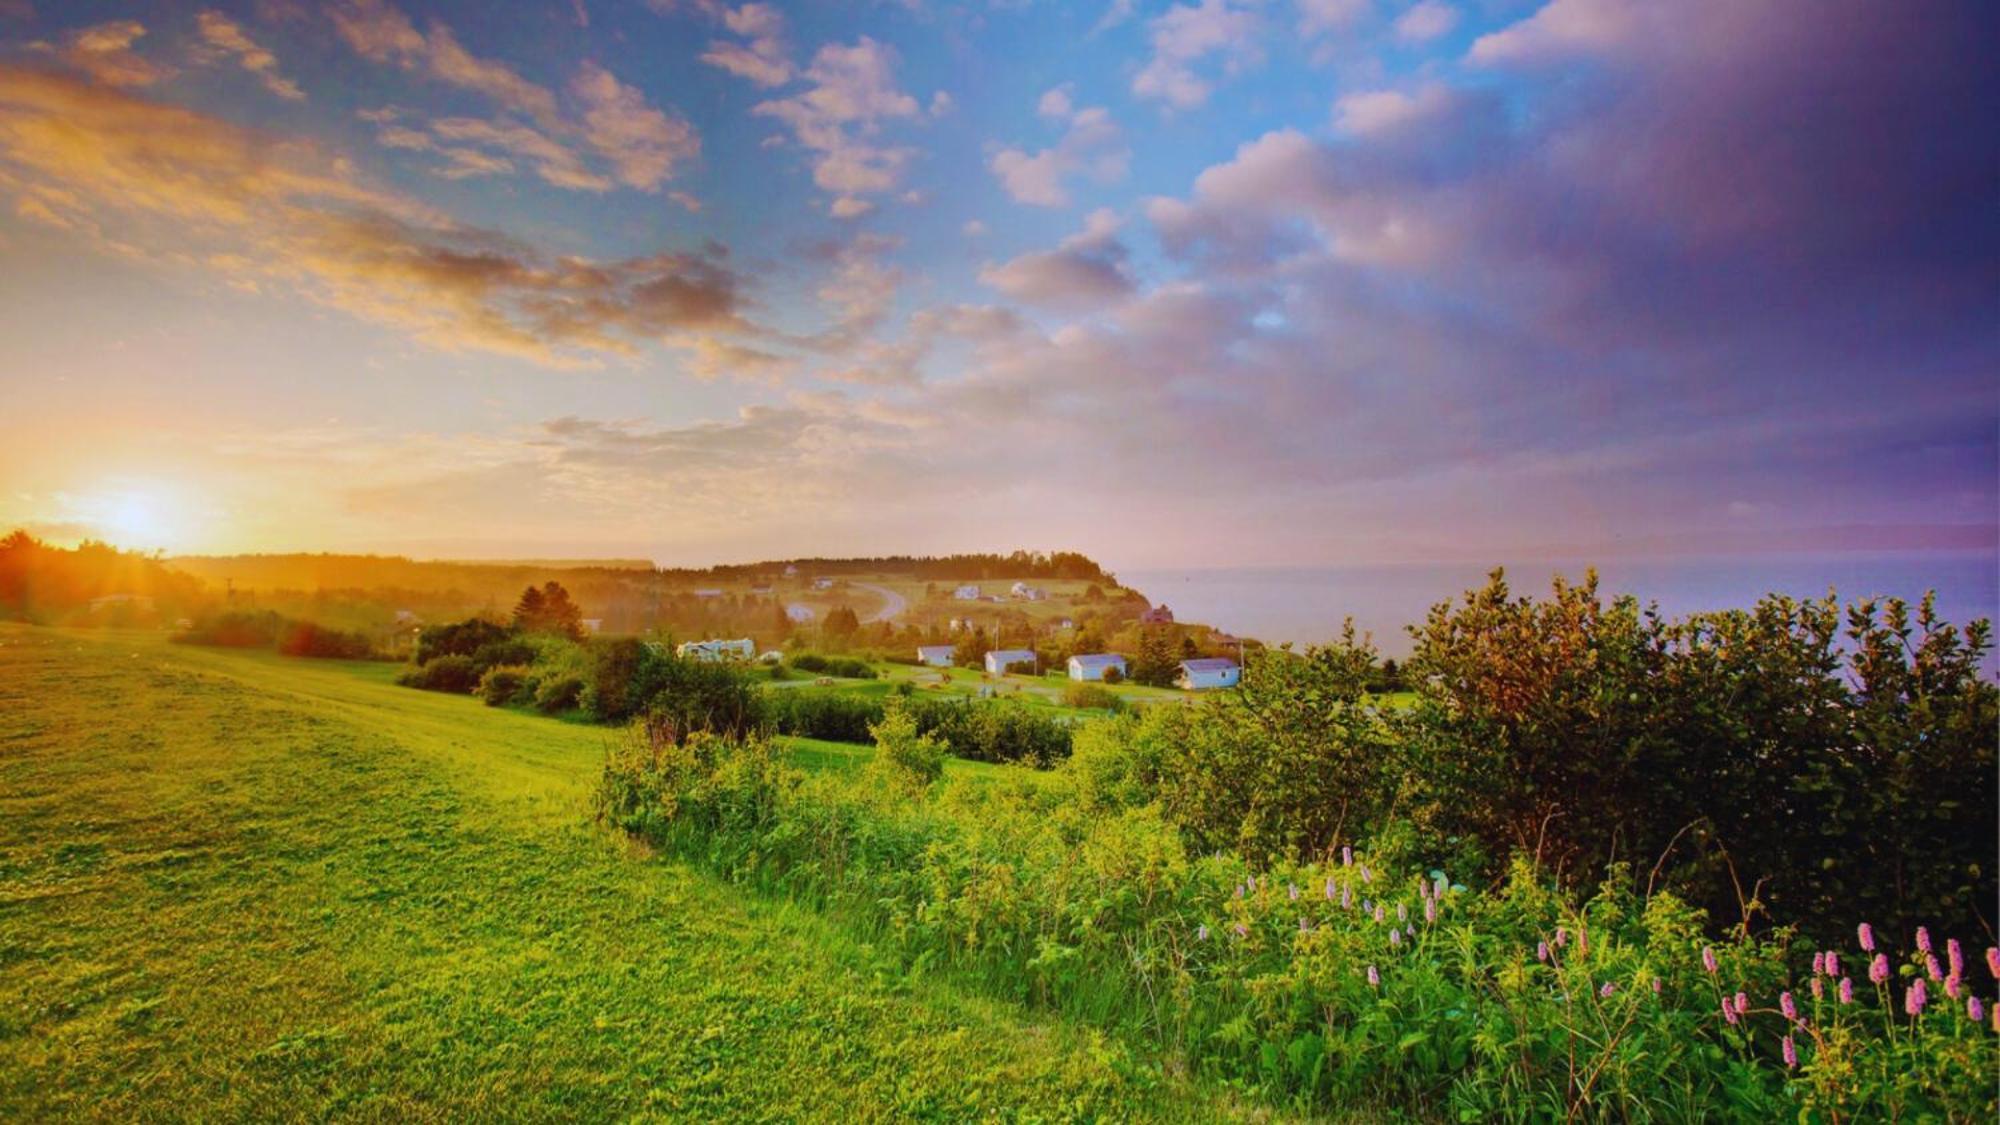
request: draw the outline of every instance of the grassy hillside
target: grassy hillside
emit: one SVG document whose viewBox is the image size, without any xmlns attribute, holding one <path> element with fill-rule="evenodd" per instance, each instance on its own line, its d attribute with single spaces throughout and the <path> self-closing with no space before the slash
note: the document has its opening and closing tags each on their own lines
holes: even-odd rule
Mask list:
<svg viewBox="0 0 2000 1125">
<path fill-rule="evenodd" d="M 748 1119 L 1213 1118 L 1234 1108 L 1131 1062 L 1122 1046 L 915 978 L 827 924 L 670 863 L 638 863 L 584 823 L 583 799 L 612 733 L 390 686 L 394 669 L 190 649 L 135 634 L 82 634 L 0 625 L 0 1118 L 273 1118 L 337 1114 L 399 1119 L 680 1117 Z M 802 745 L 800 758 L 835 767 L 858 760 L 855 747 Z"/>
</svg>

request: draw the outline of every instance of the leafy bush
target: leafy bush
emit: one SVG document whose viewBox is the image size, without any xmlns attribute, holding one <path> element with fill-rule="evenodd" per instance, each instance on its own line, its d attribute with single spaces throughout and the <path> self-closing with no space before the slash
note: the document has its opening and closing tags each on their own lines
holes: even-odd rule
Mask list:
<svg viewBox="0 0 2000 1125">
<path fill-rule="evenodd" d="M 191 628 L 176 635 L 173 639 L 181 643 L 226 647 L 265 648 L 273 646 L 288 622 L 276 613 L 267 611 L 232 611 L 199 620 Z"/>
<path fill-rule="evenodd" d="M 1588 899 L 1560 889 L 1521 862 L 1489 893 L 1451 882 L 1442 871 L 1393 871 L 1370 854 L 1345 851 L 1318 863 L 1253 864 L 1228 852 L 1197 857 L 1154 806 L 1131 807 L 1075 775 L 1100 765 L 1087 738 L 1076 763 L 1042 779 L 882 786 L 879 774 L 801 774 L 768 742 L 695 737 L 681 744 L 633 743 L 608 760 L 595 797 L 600 820 L 737 879 L 825 906 L 913 964 L 946 967 L 1006 998 L 1033 1003 L 1144 1041 L 1196 1072 L 1300 1108 L 1390 1107 L 1419 1119 L 1993 1119 L 2000 1040 L 1986 1024 L 2000 953 L 1970 965 L 1956 944 L 1881 956 L 1851 947 L 1815 950 L 1783 933 L 1704 944 L 1704 916 L 1664 892 L 1647 896 L 1622 868 Z M 915 723 L 892 715 L 877 757 L 909 760 Z"/>
<path fill-rule="evenodd" d="M 365 635 L 330 629 L 307 622 L 297 622 L 286 629 L 278 643 L 278 651 L 285 655 L 305 657 L 358 660 L 370 658 L 374 653 L 373 642 Z"/>
<path fill-rule="evenodd" d="M 523 665 L 500 665 L 488 669 L 480 678 L 477 690 L 488 706 L 499 706 L 522 701 L 525 687 L 527 699 L 533 697 L 534 689 L 528 685 L 529 668 Z"/>
<path fill-rule="evenodd" d="M 480 674 L 470 656 L 451 654 L 436 657 L 407 669 L 398 676 L 397 683 L 425 690 L 463 694 L 473 692 L 480 685 Z"/>
<path fill-rule="evenodd" d="M 473 618 L 462 622 L 423 627 L 419 632 L 414 654 L 415 662 L 422 665 L 439 655 L 458 655 L 471 658 L 484 646 L 508 640 L 513 635 L 509 627 L 481 618 Z M 523 661 L 510 660 L 502 662 L 519 663 Z"/>
<path fill-rule="evenodd" d="M 870 729 L 878 750 L 872 762 L 878 776 L 893 788 L 920 793 L 942 776 L 946 754 L 944 745 L 936 739 L 918 732 L 916 723 L 900 701 L 889 706 L 882 720 Z"/>
<path fill-rule="evenodd" d="M 1062 698 L 1065 706 L 1078 709 L 1096 709 L 1117 713 L 1123 711 L 1127 705 L 1122 697 L 1099 684 L 1083 683 L 1072 683 L 1065 687 Z"/>
<path fill-rule="evenodd" d="M 545 713 L 558 713 L 577 709 L 585 689 L 585 680 L 575 673 L 545 676 L 537 685 L 534 694 L 535 707 Z"/>
<path fill-rule="evenodd" d="M 850 693 L 801 687 L 764 692 L 762 707 L 767 720 L 776 733 L 858 744 L 872 741 L 871 728 L 884 720 L 884 706 L 881 701 Z"/>
<path fill-rule="evenodd" d="M 849 657 L 831 657 L 820 654 L 807 652 L 791 656 L 788 661 L 794 669 L 812 674 L 855 679 L 876 679 L 878 674 L 866 661 Z"/>
<path fill-rule="evenodd" d="M 535 664 L 542 653 L 536 644 L 525 638 L 509 637 L 480 645 L 471 655 L 475 665 L 483 670 L 502 665 L 525 666 Z"/>
</svg>

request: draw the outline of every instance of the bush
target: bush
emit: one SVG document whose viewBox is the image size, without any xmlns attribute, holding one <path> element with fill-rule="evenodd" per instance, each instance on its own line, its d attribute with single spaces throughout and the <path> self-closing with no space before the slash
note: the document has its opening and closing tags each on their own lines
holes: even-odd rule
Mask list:
<svg viewBox="0 0 2000 1125">
<path fill-rule="evenodd" d="M 174 640 L 181 643 L 227 647 L 262 648 L 272 647 L 289 622 L 275 613 L 266 611 L 233 611 L 200 620 L 190 629 L 175 636 Z"/>
<path fill-rule="evenodd" d="M 1102 674 L 1103 683 L 1114 686 L 1124 682 L 1125 676 L 1122 670 L 1115 666 L 1106 667 Z"/>
<path fill-rule="evenodd" d="M 510 637 L 481 644 L 471 655 L 474 664 L 483 671 L 501 665 L 526 666 L 535 664 L 542 653 L 536 644 L 525 638 Z"/>
<path fill-rule="evenodd" d="M 291 624 L 278 644 L 278 650 L 285 655 L 304 657 L 359 660 L 373 656 L 374 647 L 368 636 L 330 629 L 306 622 Z"/>
<path fill-rule="evenodd" d="M 535 688 L 534 699 L 535 706 L 542 712 L 551 714 L 574 710 L 579 706 L 585 689 L 585 681 L 581 676 L 573 674 L 561 674 L 543 678 Z"/>
<path fill-rule="evenodd" d="M 513 633 L 508 627 L 482 618 L 473 618 L 462 622 L 423 627 L 419 632 L 414 657 L 417 664 L 423 664 L 438 656 L 457 655 L 471 658 L 484 646 L 509 639 Z M 504 661 L 511 663 L 520 663 L 525 661 Z"/>
<path fill-rule="evenodd" d="M 884 705 L 880 701 L 849 693 L 801 687 L 767 691 L 762 696 L 762 710 L 773 731 L 780 734 L 851 743 L 864 744 L 872 740 L 871 728 L 884 720 Z"/>
<path fill-rule="evenodd" d="M 480 677 L 478 691 L 488 706 L 499 706 L 523 701 L 524 687 L 527 687 L 526 696 L 532 699 L 534 690 L 528 683 L 529 669 L 522 665 L 503 665 L 490 668 Z"/>
<path fill-rule="evenodd" d="M 397 683 L 425 690 L 463 694 L 470 693 L 480 685 L 480 675 L 470 656 L 453 654 L 436 657 L 407 669 L 398 676 Z"/>
<path fill-rule="evenodd" d="M 857 679 L 875 679 L 878 675 L 871 665 L 860 659 L 848 657 L 831 657 L 814 653 L 801 653 L 790 658 L 789 663 L 794 669 L 818 675 Z"/>
<path fill-rule="evenodd" d="M 1098 684 L 1084 683 L 1072 683 L 1064 688 L 1062 699 L 1065 706 L 1077 709 L 1092 709 L 1120 713 L 1126 708 L 1126 702 L 1121 696 Z M 1107 668 L 1107 673 L 1116 670 Z"/>
<path fill-rule="evenodd" d="M 946 754 L 944 745 L 936 739 L 918 733 L 917 725 L 901 703 L 897 702 L 889 706 L 882 720 L 871 728 L 877 751 L 872 763 L 878 775 L 894 788 L 919 793 L 942 776 Z"/>
</svg>

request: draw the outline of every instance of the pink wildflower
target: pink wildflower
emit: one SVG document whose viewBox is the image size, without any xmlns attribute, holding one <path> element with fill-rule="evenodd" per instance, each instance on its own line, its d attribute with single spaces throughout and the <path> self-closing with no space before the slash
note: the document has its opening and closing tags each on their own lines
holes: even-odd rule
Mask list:
<svg viewBox="0 0 2000 1125">
<path fill-rule="evenodd" d="M 1948 998 L 1955 1000 L 1959 998 L 1962 990 L 1961 981 L 1957 975 L 1951 975 L 1946 977 L 1943 983 L 1944 990 Z"/>
<path fill-rule="evenodd" d="M 1976 995 L 1968 996 L 1966 1006 L 1968 1017 L 1975 1022 L 1980 1022 L 1983 1018 L 1983 1009 L 1980 999 Z"/>
<path fill-rule="evenodd" d="M 1797 1052 L 1792 1036 L 1788 1034 L 1782 1038 L 1781 1049 L 1783 1059 L 1788 1069 L 1795 1069 L 1798 1064 Z"/>
<path fill-rule="evenodd" d="M 1889 963 L 1885 954 L 1878 953 L 1870 964 L 1869 977 L 1872 982 L 1881 983 L 1887 981 L 1890 975 Z"/>
<path fill-rule="evenodd" d="M 1719 967 L 1716 955 L 1712 947 L 1704 947 L 1702 954 L 1702 960 L 1705 970 L 1712 975 L 1718 972 Z"/>
<path fill-rule="evenodd" d="M 2000 979 L 2000 948 L 1989 947 L 1986 953 L 1986 962 L 1989 969 L 1989 973 L 1997 979 Z"/>
<path fill-rule="evenodd" d="M 1351 866 L 1353 861 L 1353 855 L 1351 846 L 1342 846 L 1342 866 Z"/>
<path fill-rule="evenodd" d="M 1825 956 L 1825 974 L 1831 977 L 1840 975 L 1838 953 L 1833 951 L 1828 951 Z"/>
<path fill-rule="evenodd" d="M 1330 877 L 1326 880 L 1324 894 L 1326 899 L 1330 901 L 1335 898 L 1335 881 Z"/>
<path fill-rule="evenodd" d="M 1813 997 L 1817 1000 L 1823 999 L 1824 995 L 1824 986 L 1822 978 L 1816 976 L 1810 979 L 1810 986 Z"/>
<path fill-rule="evenodd" d="M 1437 909 L 1435 900 L 1427 899 L 1425 903 L 1425 920 L 1428 924 L 1436 922 Z"/>
<path fill-rule="evenodd" d="M 1599 991 L 1600 998 L 1607 999 L 1611 997 L 1616 990 L 1613 982 L 1607 981 L 1601 987 Z"/>
<path fill-rule="evenodd" d="M 1721 1009 L 1727 1023 L 1732 1026 L 1736 1025 L 1739 1019 L 1729 999 L 1726 997 L 1722 1000 Z"/>
<path fill-rule="evenodd" d="M 1555 933 L 1554 945 L 1558 948 L 1562 948 L 1567 943 L 1568 935 L 1566 928 L 1558 926 Z"/>
<path fill-rule="evenodd" d="M 1875 941 L 1872 926 L 1865 922 L 1859 925 L 1858 930 L 1859 943 L 1862 949 L 1867 952 L 1875 952 Z"/>
<path fill-rule="evenodd" d="M 1288 883 L 1288 894 L 1291 901 L 1296 902 L 1300 896 L 1300 890 L 1297 885 Z"/>
<path fill-rule="evenodd" d="M 1907 1014 L 1914 1017 L 1921 1014 L 1927 1002 L 1927 991 L 1925 982 L 1921 977 L 1912 981 L 1905 994 L 1904 1009 Z"/>
<path fill-rule="evenodd" d="M 1366 975 L 1368 982 L 1371 987 L 1379 987 L 1380 983 L 1380 978 L 1378 970 L 1374 965 L 1368 966 Z"/>
<path fill-rule="evenodd" d="M 1842 977 L 1839 986 L 1839 1000 L 1844 1005 L 1853 1003 L 1854 994 L 1852 978 Z"/>
<path fill-rule="evenodd" d="M 1551 953 L 1547 941 L 1539 941 L 1537 949 L 1537 957 L 1538 961 L 1547 962 Z"/>
<path fill-rule="evenodd" d="M 1736 1012 L 1739 1017 L 1746 1015 L 1748 1002 L 1746 993 L 1739 991 L 1734 995 L 1734 1004 Z"/>
<path fill-rule="evenodd" d="M 1812 963 L 1812 973 L 1815 975 L 1821 974 L 1824 970 L 1825 960 L 1825 954 L 1822 952 L 1815 952 Z"/>
<path fill-rule="evenodd" d="M 1780 1011 L 1787 1020 L 1796 1021 L 1798 1017 L 1796 1005 L 1792 993 L 1784 990 L 1780 995 Z"/>
<path fill-rule="evenodd" d="M 1919 951 L 1926 953 L 1932 952 L 1932 944 L 1930 935 L 1927 927 L 1919 926 L 1916 931 L 1916 946 Z"/>
<path fill-rule="evenodd" d="M 1952 938 L 1947 941 L 1947 958 L 1950 969 L 1950 976 L 1962 976 L 1964 971 L 1964 960 L 1962 947 L 1958 939 Z"/>
<path fill-rule="evenodd" d="M 1940 981 L 1943 976 L 1939 962 L 1935 955 L 1926 955 L 1926 971 L 1931 981 Z"/>
</svg>

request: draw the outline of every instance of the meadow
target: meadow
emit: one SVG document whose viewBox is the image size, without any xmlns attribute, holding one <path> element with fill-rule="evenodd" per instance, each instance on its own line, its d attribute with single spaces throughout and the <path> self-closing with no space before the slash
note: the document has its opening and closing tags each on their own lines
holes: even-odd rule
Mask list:
<svg viewBox="0 0 2000 1125">
<path fill-rule="evenodd" d="M 395 688 L 392 667 L 166 645 L 156 633 L 69 632 L 0 623 L 0 1119 L 203 1119 L 725 1118 L 743 1120 L 1208 1119 L 1269 1113 L 1146 1065 L 1121 1040 L 954 987 L 812 912 L 742 891 L 691 865 L 661 861 L 589 824 L 587 795 L 618 732 L 485 707 L 477 700 Z M 800 760 L 846 767 L 867 759 L 861 747 L 800 745 Z"/>
</svg>

